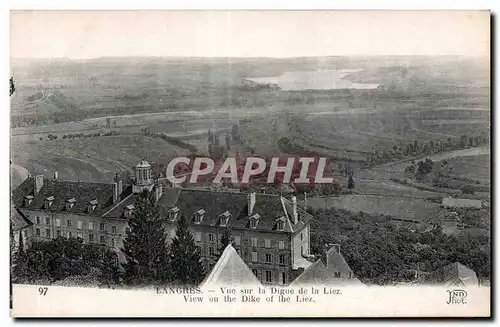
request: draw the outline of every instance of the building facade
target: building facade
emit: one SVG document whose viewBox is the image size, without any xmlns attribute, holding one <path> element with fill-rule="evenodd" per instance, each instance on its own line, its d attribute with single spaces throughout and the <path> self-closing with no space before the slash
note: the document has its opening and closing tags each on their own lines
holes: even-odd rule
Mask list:
<svg viewBox="0 0 500 327">
<path fill-rule="evenodd" d="M 63 181 L 57 178 L 57 173 L 52 179 L 41 176 L 31 177 L 24 181 L 13 193 L 14 205 L 32 222 L 31 231 L 34 242 L 60 237 L 79 237 L 86 243 L 96 244 L 121 249 L 128 227 L 127 221 L 134 213 L 134 205 L 142 190 L 153 191 L 160 210 L 160 215 L 165 221 L 164 225 L 168 244 L 174 239 L 178 221 L 183 214 L 187 221 L 196 243 L 200 250 L 207 273 L 213 268 L 219 255 L 221 237 L 226 229 L 230 229 L 234 240 L 234 248 L 256 276 L 264 284 L 287 285 L 305 269 L 311 265 L 310 257 L 310 221 L 313 217 L 297 205 L 295 197 L 289 200 L 280 196 L 252 193 L 218 192 L 162 186 L 152 176 L 151 166 L 145 161 L 141 161 L 135 168 L 135 177 L 131 185 L 126 185 L 117 178 L 112 184 Z"/>
</svg>

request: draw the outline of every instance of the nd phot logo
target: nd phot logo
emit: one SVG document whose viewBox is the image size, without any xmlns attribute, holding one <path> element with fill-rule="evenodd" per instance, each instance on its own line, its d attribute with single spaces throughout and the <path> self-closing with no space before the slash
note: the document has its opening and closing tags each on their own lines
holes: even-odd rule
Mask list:
<svg viewBox="0 0 500 327">
<path fill-rule="evenodd" d="M 448 301 L 445 303 L 450 304 L 465 304 L 467 303 L 466 299 L 467 295 L 467 292 L 464 290 L 447 290 L 448 294 Z"/>
</svg>

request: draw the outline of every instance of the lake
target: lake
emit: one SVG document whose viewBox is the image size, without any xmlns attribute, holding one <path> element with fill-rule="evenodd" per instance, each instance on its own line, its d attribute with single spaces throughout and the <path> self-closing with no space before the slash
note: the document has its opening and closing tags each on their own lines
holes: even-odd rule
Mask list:
<svg viewBox="0 0 500 327">
<path fill-rule="evenodd" d="M 376 89 L 380 84 L 357 83 L 344 79 L 347 75 L 363 70 L 361 69 L 342 69 L 340 70 L 327 70 L 305 71 L 298 71 L 286 72 L 279 76 L 272 77 L 246 78 L 249 80 L 259 83 L 266 83 L 275 84 L 285 91 L 290 91 L 312 89 L 320 90 L 335 89 Z"/>
</svg>

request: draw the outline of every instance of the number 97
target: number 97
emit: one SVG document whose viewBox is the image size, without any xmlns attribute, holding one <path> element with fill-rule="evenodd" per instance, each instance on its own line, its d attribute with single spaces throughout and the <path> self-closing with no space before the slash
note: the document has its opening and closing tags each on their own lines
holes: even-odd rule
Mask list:
<svg viewBox="0 0 500 327">
<path fill-rule="evenodd" d="M 47 294 L 48 288 L 49 287 L 39 287 L 38 289 L 39 295 L 45 296 Z"/>
</svg>

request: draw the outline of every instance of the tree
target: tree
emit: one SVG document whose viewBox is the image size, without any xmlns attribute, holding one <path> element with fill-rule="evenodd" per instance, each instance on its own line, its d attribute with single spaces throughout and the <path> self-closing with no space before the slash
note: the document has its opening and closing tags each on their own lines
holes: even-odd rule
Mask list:
<svg viewBox="0 0 500 327">
<path fill-rule="evenodd" d="M 139 197 L 135 204 L 135 212 L 128 222 L 130 228 L 127 232 L 124 242 L 124 247 L 123 251 L 128 261 L 125 265 L 125 281 L 130 284 L 139 284 L 155 282 L 163 282 L 168 281 L 168 253 L 166 243 L 165 232 L 163 226 L 163 222 L 159 214 L 159 209 L 155 202 L 154 192 L 150 192 L 146 190 Z"/>
<path fill-rule="evenodd" d="M 218 260 L 226 248 L 229 244 L 234 245 L 234 238 L 232 234 L 232 232 L 230 228 L 226 228 L 223 232 L 220 239 L 220 246 L 218 250 L 218 254 L 216 255 L 216 259 Z"/>
<path fill-rule="evenodd" d="M 108 249 L 104 250 L 102 261 L 100 265 L 101 274 L 99 276 L 99 282 L 109 288 L 120 283 L 121 273 L 119 267 L 117 254 L 112 252 Z"/>
<path fill-rule="evenodd" d="M 13 278 L 13 282 L 22 282 L 29 278 L 28 271 L 29 273 L 28 264 L 28 258 L 24 249 L 24 244 L 21 231 L 19 231 L 19 245 L 17 251 L 14 251 L 13 255 L 12 264 L 13 269 L 12 272 Z"/>
<path fill-rule="evenodd" d="M 205 274 L 203 265 L 201 263 L 201 257 L 199 248 L 196 247 L 192 233 L 188 229 L 188 224 L 184 215 L 181 215 L 177 227 L 176 234 L 171 245 L 171 260 L 172 264 L 171 267 L 174 279 L 182 284 L 187 285 L 198 286 Z"/>
<path fill-rule="evenodd" d="M 350 175 L 348 181 L 348 186 L 347 184 L 348 189 L 353 189 L 354 187 L 354 181 L 352 175 Z"/>
</svg>

